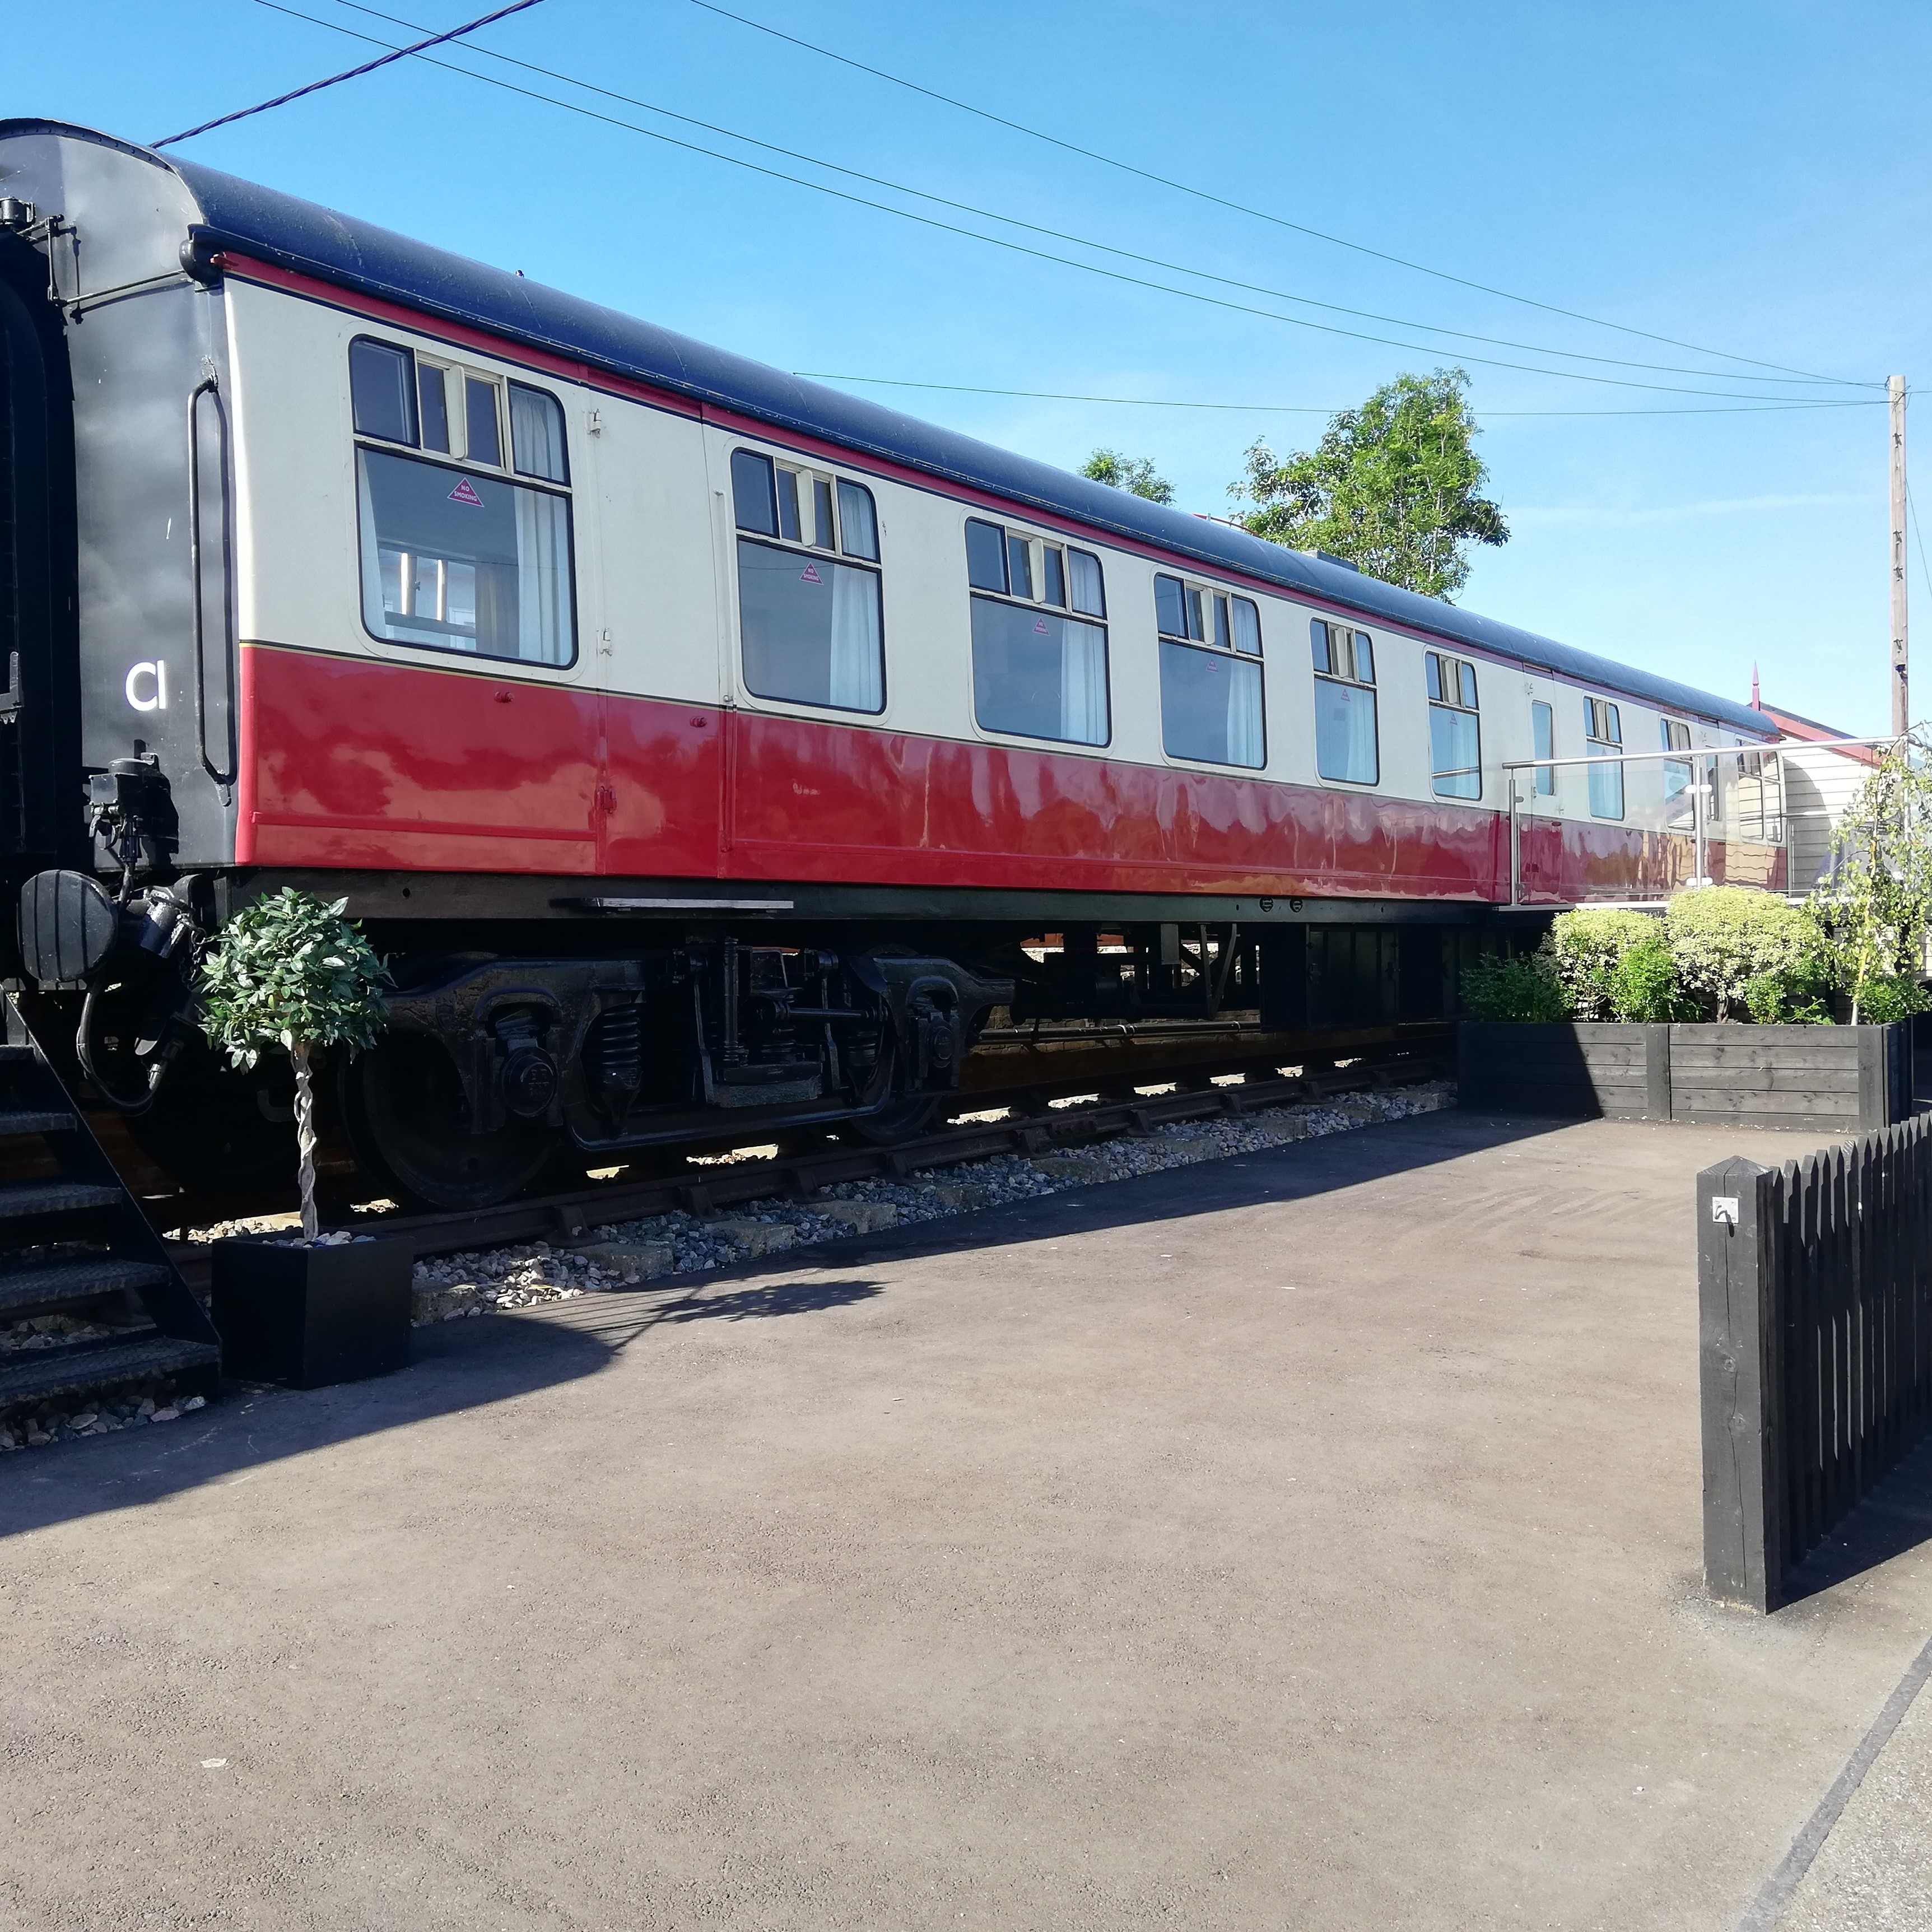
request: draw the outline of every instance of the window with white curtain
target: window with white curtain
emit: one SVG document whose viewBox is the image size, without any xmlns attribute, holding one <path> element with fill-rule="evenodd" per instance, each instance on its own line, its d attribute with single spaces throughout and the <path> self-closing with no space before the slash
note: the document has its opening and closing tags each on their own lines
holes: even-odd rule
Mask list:
<svg viewBox="0 0 1932 1932">
<path fill-rule="evenodd" d="M 1160 653 L 1163 748 L 1170 757 L 1258 769 L 1266 764 L 1261 628 L 1258 608 L 1251 600 L 1163 573 L 1155 576 L 1155 603 Z"/>
<path fill-rule="evenodd" d="M 737 545 L 742 659 L 746 687 L 758 696 L 828 708 L 877 714 L 884 709 L 885 693 L 880 551 L 876 510 L 870 491 L 862 484 L 741 448 L 733 452 L 731 466 Z"/>
<path fill-rule="evenodd" d="M 1313 662 L 1318 774 L 1325 780 L 1366 785 L 1378 784 L 1379 771 L 1374 645 L 1370 633 L 1317 618 L 1310 625 Z"/>
<path fill-rule="evenodd" d="M 1432 776 L 1434 794 L 1438 796 L 1473 800 L 1480 797 L 1480 743 L 1476 668 L 1472 663 L 1442 652 L 1425 652 L 1425 675 L 1429 704 Z"/>
<path fill-rule="evenodd" d="M 350 345 L 352 418 L 356 434 L 364 620 L 371 634 L 384 640 L 560 668 L 575 661 L 572 526 L 566 439 L 562 408 L 548 392 L 420 355 L 409 348 L 364 337 Z"/>
<path fill-rule="evenodd" d="M 1090 553 L 979 519 L 971 519 L 965 528 L 976 718 L 982 729 L 1060 742 L 1102 746 L 1111 738 L 1105 584 L 1100 559 Z"/>
</svg>

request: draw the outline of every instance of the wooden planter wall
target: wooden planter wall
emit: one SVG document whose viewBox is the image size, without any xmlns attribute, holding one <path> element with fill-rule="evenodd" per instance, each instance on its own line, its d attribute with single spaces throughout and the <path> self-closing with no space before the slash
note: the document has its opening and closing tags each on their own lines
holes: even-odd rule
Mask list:
<svg viewBox="0 0 1932 1932">
<path fill-rule="evenodd" d="M 1458 1028 L 1460 1101 L 1463 1106 L 1490 1111 L 1855 1132 L 1871 1131 L 1910 1117 L 1913 1106 L 1909 1026 L 1877 1026 L 1638 1025 L 1610 1023 L 1513 1024 L 1464 1022 Z"/>
</svg>

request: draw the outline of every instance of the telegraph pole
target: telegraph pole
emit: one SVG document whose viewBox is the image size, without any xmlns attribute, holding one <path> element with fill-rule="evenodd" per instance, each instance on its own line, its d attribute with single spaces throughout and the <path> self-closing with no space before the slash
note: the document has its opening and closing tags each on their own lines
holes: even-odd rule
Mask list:
<svg viewBox="0 0 1932 1932">
<path fill-rule="evenodd" d="M 1910 728 L 1907 586 L 1906 431 L 1906 384 L 1904 375 L 1893 375 L 1889 380 L 1891 446 L 1890 448 L 1891 570 L 1890 585 L 1892 691 L 1892 728 L 1894 735 L 1903 737 Z"/>
</svg>

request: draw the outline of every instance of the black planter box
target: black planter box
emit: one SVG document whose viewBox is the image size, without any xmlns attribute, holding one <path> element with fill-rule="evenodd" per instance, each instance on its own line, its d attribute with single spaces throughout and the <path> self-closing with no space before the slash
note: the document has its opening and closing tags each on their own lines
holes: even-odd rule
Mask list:
<svg viewBox="0 0 1932 1932">
<path fill-rule="evenodd" d="M 212 1256 L 212 1318 L 222 1340 L 224 1371 L 239 1378 L 283 1382 L 304 1389 L 358 1380 L 401 1369 L 409 1360 L 413 1245 L 407 1240 L 382 1238 L 314 1247 L 289 1246 L 259 1238 L 242 1238 L 216 1243 Z"/>
<path fill-rule="evenodd" d="M 1468 1110 L 1857 1133 L 1881 1128 L 1912 1116 L 1914 1100 L 1910 1029 L 1905 1023 L 1880 1025 L 1634 1024 L 1606 1022 L 1514 1023 L 1462 1022 L 1458 1027 L 1459 1102 Z"/>
</svg>

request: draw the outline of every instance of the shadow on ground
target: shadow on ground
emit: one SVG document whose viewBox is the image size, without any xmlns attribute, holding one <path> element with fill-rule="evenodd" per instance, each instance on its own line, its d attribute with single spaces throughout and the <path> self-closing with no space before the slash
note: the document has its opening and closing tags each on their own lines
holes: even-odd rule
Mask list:
<svg viewBox="0 0 1932 1932">
<path fill-rule="evenodd" d="M 874 1299 L 886 1291 L 877 1269 L 915 1257 L 1027 1244 L 1111 1227 L 1160 1225 L 1266 1201 L 1290 1202 L 1360 1186 L 1558 1130 L 1564 1121 L 1448 1112 L 1288 1145 L 803 1249 L 726 1270 L 680 1277 L 638 1290 L 594 1294 L 519 1314 L 446 1323 L 417 1331 L 410 1368 L 368 1382 L 308 1392 L 232 1388 L 190 1420 L 14 1454 L 0 1462 L 0 1538 L 98 1512 L 130 1508 L 271 1461 L 524 1395 L 596 1372 L 656 1329 L 698 1321 L 762 1319 L 820 1312 Z M 1689 1213 L 1694 1167 L 1687 1156 L 1684 1198 Z"/>
<path fill-rule="evenodd" d="M 1932 1540 L 1932 1441 L 1926 1441 L 1910 1452 L 1786 1578 L 1785 1601 L 1789 1605 L 1826 1592 Z"/>
</svg>

